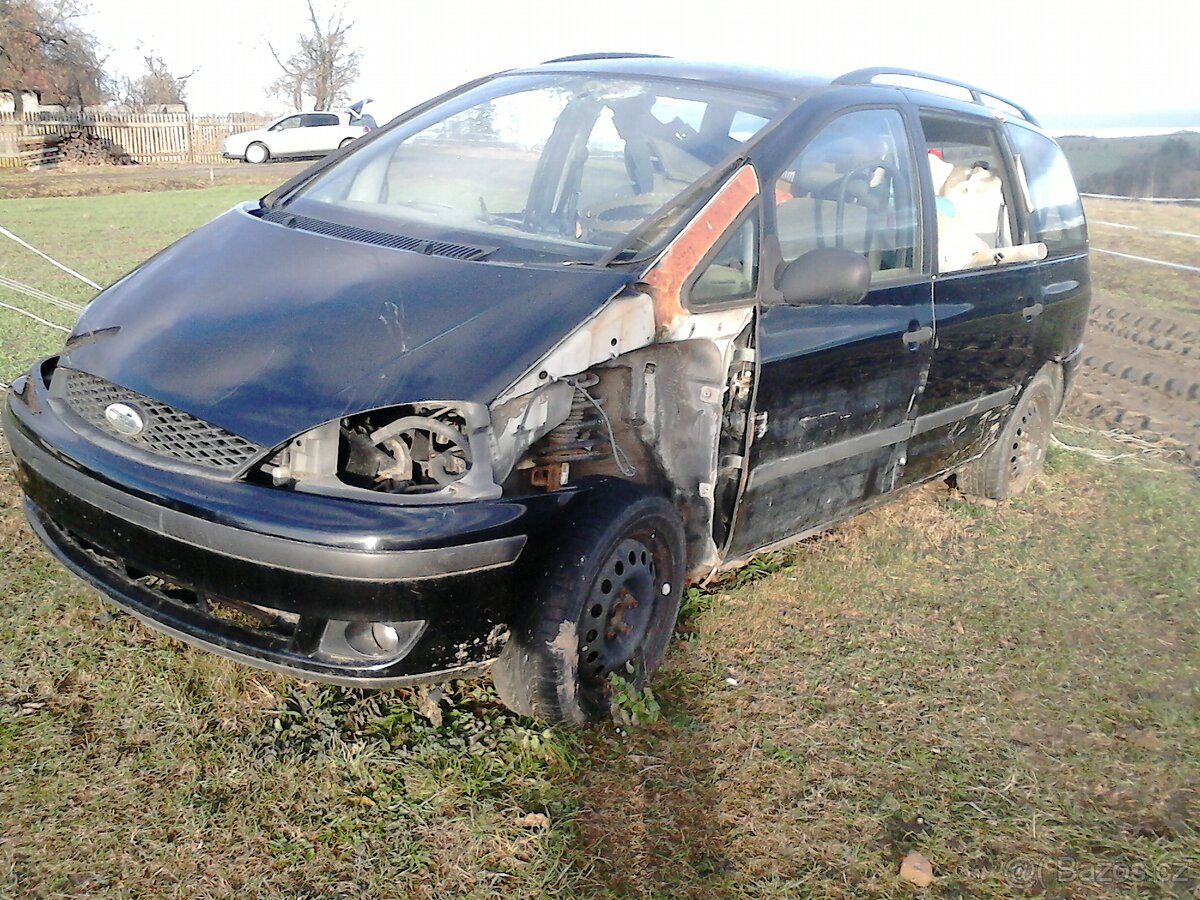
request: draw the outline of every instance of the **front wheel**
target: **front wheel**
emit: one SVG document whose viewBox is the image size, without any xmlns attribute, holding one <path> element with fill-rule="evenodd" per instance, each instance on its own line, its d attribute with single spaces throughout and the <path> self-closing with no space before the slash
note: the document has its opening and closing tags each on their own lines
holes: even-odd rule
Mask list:
<svg viewBox="0 0 1200 900">
<path fill-rule="evenodd" d="M 260 164 L 267 162 L 270 158 L 270 152 L 266 145 L 260 142 L 255 142 L 247 146 L 244 157 L 247 163 Z"/>
<path fill-rule="evenodd" d="M 568 521 L 556 546 L 548 553 L 527 607 L 519 612 L 509 640 L 491 672 L 498 692 L 506 704 L 519 713 L 577 724 L 603 720 L 609 716 L 608 676 L 615 673 L 640 689 L 663 658 L 674 627 L 683 586 L 686 547 L 682 522 L 673 505 L 664 498 L 619 482 L 598 488 L 575 501 L 567 511 Z"/>
<path fill-rule="evenodd" d="M 1003 500 L 1022 492 L 1042 469 L 1051 438 L 1054 417 L 1060 405 L 1062 389 L 1057 369 L 1049 366 L 1039 371 L 1024 390 L 995 443 L 982 457 L 970 463 L 957 474 L 957 485 L 964 494 L 996 500 Z"/>
</svg>

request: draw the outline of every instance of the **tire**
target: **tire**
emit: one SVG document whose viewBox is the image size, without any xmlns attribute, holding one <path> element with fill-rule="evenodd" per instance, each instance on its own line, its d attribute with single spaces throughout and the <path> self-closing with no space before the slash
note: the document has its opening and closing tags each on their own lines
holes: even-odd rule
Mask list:
<svg viewBox="0 0 1200 900">
<path fill-rule="evenodd" d="M 268 162 L 271 158 L 271 154 L 269 148 L 261 142 L 256 141 L 250 144 L 246 149 L 244 156 L 246 162 L 254 164 L 260 164 Z"/>
<path fill-rule="evenodd" d="M 350 137 L 342 140 L 338 146 L 339 151 L 340 150 L 345 148 L 357 139 Z"/>
<path fill-rule="evenodd" d="M 1043 468 L 1046 451 L 1049 446 L 1054 418 L 1061 406 L 1062 392 L 1061 380 L 1057 367 L 1047 366 L 1040 370 L 1028 384 L 1003 427 L 996 441 L 982 457 L 970 463 L 957 473 L 957 486 L 964 494 L 995 500 L 1003 500 L 1021 493 Z"/>
<path fill-rule="evenodd" d="M 539 567 L 530 604 L 513 624 L 510 639 L 492 669 L 493 681 L 503 702 L 520 714 L 581 725 L 610 718 L 608 675 L 616 671 L 640 689 L 661 661 L 673 631 L 683 587 L 686 546 L 682 522 L 673 505 L 663 498 L 624 483 L 614 482 L 594 489 L 571 504 L 560 538 Z"/>
</svg>

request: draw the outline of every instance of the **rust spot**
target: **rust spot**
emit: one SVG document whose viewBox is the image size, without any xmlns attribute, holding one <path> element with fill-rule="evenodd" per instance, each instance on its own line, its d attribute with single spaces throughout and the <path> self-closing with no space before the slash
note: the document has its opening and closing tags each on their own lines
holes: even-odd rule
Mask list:
<svg viewBox="0 0 1200 900">
<path fill-rule="evenodd" d="M 752 165 L 747 164 L 733 174 L 671 244 L 660 259 L 644 277 L 654 304 L 655 324 L 660 336 L 668 331 L 677 320 L 689 314 L 682 304 L 682 289 L 688 278 L 734 220 L 759 192 L 758 177 Z"/>
</svg>

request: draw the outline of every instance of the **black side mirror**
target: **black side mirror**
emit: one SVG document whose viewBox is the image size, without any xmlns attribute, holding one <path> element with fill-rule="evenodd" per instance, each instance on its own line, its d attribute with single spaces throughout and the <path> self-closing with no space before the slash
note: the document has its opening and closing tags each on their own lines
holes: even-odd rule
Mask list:
<svg viewBox="0 0 1200 900">
<path fill-rule="evenodd" d="M 830 248 L 818 248 L 804 254 L 787 265 L 779 279 L 779 289 L 783 296 L 783 302 L 790 305 L 823 304 L 839 304 L 846 305 L 859 303 L 867 294 L 870 284 L 870 269 L 866 258 L 861 254 L 850 250 Z"/>
</svg>

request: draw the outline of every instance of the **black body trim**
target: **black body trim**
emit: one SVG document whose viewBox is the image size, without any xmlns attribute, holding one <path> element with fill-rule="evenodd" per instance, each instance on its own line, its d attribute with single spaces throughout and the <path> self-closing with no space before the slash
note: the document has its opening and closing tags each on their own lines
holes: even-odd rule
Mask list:
<svg viewBox="0 0 1200 900">
<path fill-rule="evenodd" d="M 8 433 L 15 454 L 35 473 L 85 503 L 133 525 L 183 543 L 230 558 L 305 573 L 353 580 L 382 581 L 440 578 L 509 565 L 517 559 L 527 540 L 523 534 L 476 543 L 431 549 L 375 551 L 333 548 L 262 534 L 197 518 L 141 499 L 90 478 L 40 452 L 15 428 Z"/>
<path fill-rule="evenodd" d="M 947 425 L 958 420 L 968 418 L 1007 404 L 1016 394 L 1016 388 L 1010 387 L 1003 390 L 969 401 L 953 405 L 940 410 L 917 417 L 913 425 L 912 434 L 915 435 Z"/>
<path fill-rule="evenodd" d="M 751 472 L 749 484 L 754 486 L 856 456 L 883 447 L 899 443 L 907 439 L 911 432 L 911 424 L 907 422 L 854 437 L 788 457 L 775 460 L 761 466 Z"/>
<path fill-rule="evenodd" d="M 915 435 L 1006 405 L 1016 395 L 1016 388 L 1010 387 L 981 398 L 949 407 L 913 420 L 834 443 L 765 464 L 750 473 L 749 485 L 754 486 L 840 461 L 884 447 L 900 443 Z"/>
<path fill-rule="evenodd" d="M 220 623 L 183 605 L 166 602 L 155 592 L 122 573 L 91 558 L 85 549 L 54 523 L 41 515 L 34 504 L 27 499 L 24 507 L 31 527 L 53 556 L 71 572 L 96 588 L 144 624 L 165 635 L 244 664 L 296 677 L 349 687 L 368 688 L 400 687 L 456 676 L 466 676 L 483 671 L 494 657 L 489 653 L 484 658 L 426 671 L 392 674 L 397 668 L 410 668 L 409 657 L 385 668 L 343 662 L 331 664 L 299 651 L 281 639 L 272 640 L 236 626 Z"/>
</svg>

